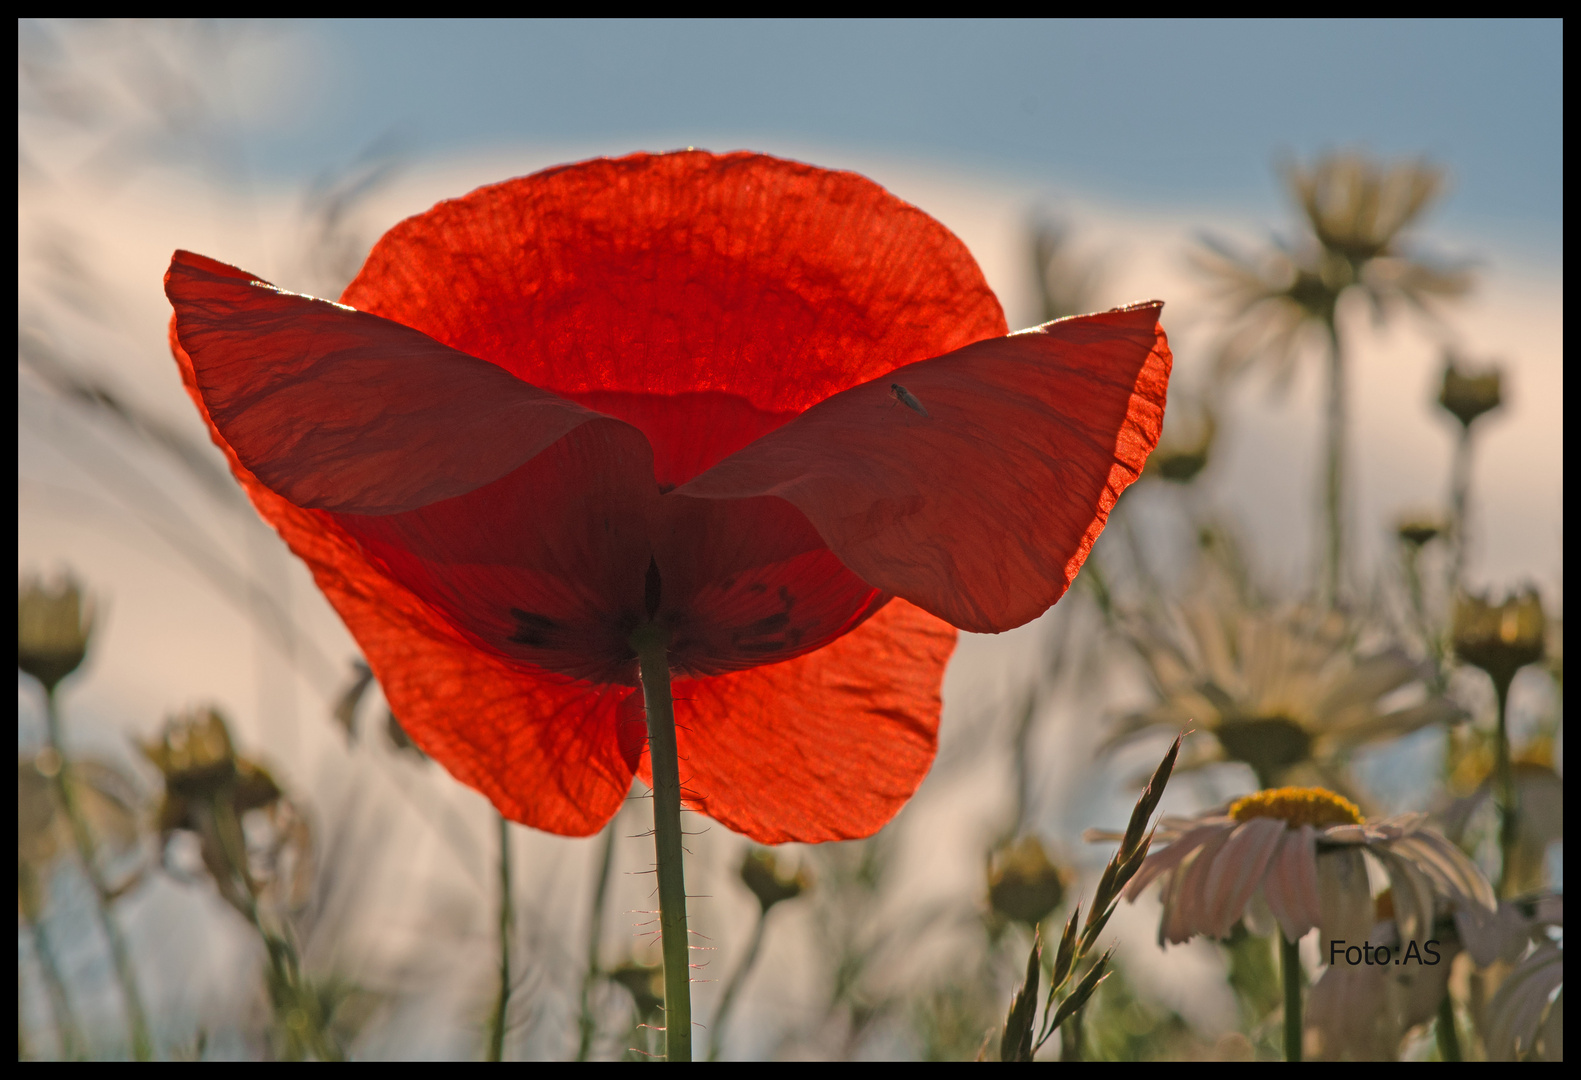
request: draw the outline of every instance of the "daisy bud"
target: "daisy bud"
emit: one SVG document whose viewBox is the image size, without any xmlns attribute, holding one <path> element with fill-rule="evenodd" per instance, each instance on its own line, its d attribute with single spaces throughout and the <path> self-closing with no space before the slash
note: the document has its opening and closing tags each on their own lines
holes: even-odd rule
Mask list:
<svg viewBox="0 0 1581 1080">
<path fill-rule="evenodd" d="M 1501 405 L 1501 370 L 1495 366 L 1480 370 L 1462 369 L 1452 354 L 1446 362 L 1439 402 L 1444 409 L 1456 417 L 1468 429 L 1473 420 Z"/>
<path fill-rule="evenodd" d="M 990 905 L 997 914 L 1034 927 L 1058 907 L 1065 890 L 1065 878 L 1059 867 L 1051 861 L 1037 837 L 1028 836 L 991 857 L 988 879 Z"/>
<path fill-rule="evenodd" d="M 747 853 L 740 870 L 740 877 L 757 898 L 765 915 L 772 906 L 782 901 L 793 899 L 812 886 L 810 874 L 803 870 L 787 875 L 772 852 L 766 849 L 757 849 Z"/>
<path fill-rule="evenodd" d="M 1457 600 L 1453 619 L 1452 638 L 1455 650 L 1460 659 L 1488 673 L 1498 685 L 1507 686 L 1519 668 L 1543 659 L 1547 626 L 1539 595 L 1534 589 L 1528 588 L 1517 595 L 1509 596 L 1499 605 L 1492 605 L 1483 597 L 1463 596 Z"/>
<path fill-rule="evenodd" d="M 638 1016 L 645 1018 L 662 1010 L 664 998 L 663 964 L 645 965 L 633 960 L 628 960 L 609 972 L 609 978 L 629 991 L 632 995 Z"/>
<path fill-rule="evenodd" d="M 1402 543 L 1413 549 L 1420 549 L 1433 540 L 1448 533 L 1448 525 L 1434 515 L 1422 514 L 1403 518 L 1396 524 L 1396 534 Z"/>
<path fill-rule="evenodd" d="M 197 831 L 192 804 L 228 797 L 237 815 L 272 805 L 284 795 L 280 787 L 263 767 L 235 754 L 224 717 L 211 707 L 170 719 L 160 740 L 142 745 L 143 754 L 163 773 L 166 795 L 159 815 L 163 832 L 186 828 Z"/>
<path fill-rule="evenodd" d="M 53 587 L 48 587 L 35 578 L 19 583 L 18 624 L 18 668 L 34 677 L 52 694 L 60 681 L 77 669 L 83 661 L 91 634 L 93 617 L 91 604 L 85 606 L 78 583 L 69 576 Z"/>
<path fill-rule="evenodd" d="M 1206 405 L 1198 404 L 1195 410 L 1175 404 L 1159 446 L 1149 458 L 1143 474 L 1179 484 L 1187 484 L 1193 481 L 1208 463 L 1216 431 L 1216 418 Z"/>
</svg>

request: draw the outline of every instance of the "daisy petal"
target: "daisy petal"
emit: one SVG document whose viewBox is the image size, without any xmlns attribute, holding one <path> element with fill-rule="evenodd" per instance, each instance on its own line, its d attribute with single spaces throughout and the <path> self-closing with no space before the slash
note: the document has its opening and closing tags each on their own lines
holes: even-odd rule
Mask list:
<svg viewBox="0 0 1581 1080">
<path fill-rule="evenodd" d="M 1206 884 L 1234 831 L 1234 827 L 1226 823 L 1208 838 L 1196 854 L 1177 870 L 1170 891 L 1170 901 L 1165 917 L 1166 924 L 1165 939 L 1171 943 L 1182 943 L 1198 933 L 1211 934 L 1219 921 L 1219 912 L 1210 907 Z"/>
<path fill-rule="evenodd" d="M 1316 860 L 1313 827 L 1304 825 L 1299 829 L 1286 829 L 1281 839 L 1279 850 L 1271 859 L 1263 884 L 1263 896 L 1287 940 L 1297 941 L 1318 924 L 1321 916 L 1317 901 Z"/>
<path fill-rule="evenodd" d="M 1434 830 L 1422 829 L 1391 845 L 1391 849 L 1404 857 L 1415 857 L 1416 864 L 1436 880 L 1457 904 L 1474 904 L 1490 914 L 1497 908 L 1497 901 L 1491 885 L 1484 874 L 1460 849 Z"/>
<path fill-rule="evenodd" d="M 1430 935 L 1435 916 L 1436 902 L 1431 880 L 1410 860 L 1397 855 L 1387 848 L 1374 848 L 1373 853 L 1383 863 L 1389 874 L 1397 924 L 1404 942 L 1422 942 Z"/>
<path fill-rule="evenodd" d="M 1235 922 L 1241 918 L 1250 897 L 1261 883 L 1269 861 L 1279 845 L 1280 838 L 1285 829 L 1284 823 L 1274 818 L 1254 818 L 1238 827 L 1217 860 L 1204 886 L 1209 910 L 1218 914 L 1209 935 L 1219 938 L 1227 937 Z"/>
<path fill-rule="evenodd" d="M 1173 869 L 1185 858 L 1226 827 L 1222 820 L 1206 824 L 1192 824 L 1176 839 L 1165 848 L 1149 854 L 1144 860 L 1142 867 L 1127 885 L 1123 895 L 1129 901 L 1133 902 L 1150 883 L 1159 876 Z"/>
<path fill-rule="evenodd" d="M 1366 864 L 1360 849 L 1350 848 L 1344 850 L 1320 854 L 1316 860 L 1321 931 L 1325 950 L 1328 941 L 1337 938 L 1349 941 L 1365 939 L 1375 922 L 1375 906 L 1371 893 Z"/>
</svg>

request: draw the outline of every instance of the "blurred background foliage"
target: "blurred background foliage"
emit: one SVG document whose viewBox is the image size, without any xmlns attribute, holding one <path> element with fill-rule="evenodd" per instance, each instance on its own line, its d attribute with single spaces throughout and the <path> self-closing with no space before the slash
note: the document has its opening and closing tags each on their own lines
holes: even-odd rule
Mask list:
<svg viewBox="0 0 1581 1080">
<path fill-rule="evenodd" d="M 1349 149 L 1277 163 L 1289 228 L 1258 248 L 1205 233 L 1182 257 L 1202 287 L 1169 316 L 1205 329 L 1178 358 L 1164 439 L 1061 606 L 1020 638 L 1027 661 L 1001 666 L 963 645 L 985 676 L 953 677 L 952 714 L 926 798 L 868 841 L 764 851 L 716 828 L 693 838 L 705 963 L 698 995 L 709 1057 L 994 1059 L 1036 934 L 1045 976 L 1057 969 L 1053 946 L 1104 865 L 1057 824 L 1079 803 L 1079 827 L 1119 824 L 1169 738 L 1190 728 L 1167 801 L 1175 809 L 1202 809 L 1259 786 L 1322 784 L 1376 814 L 1422 809 L 1482 865 L 1520 921 L 1514 946 L 1488 964 L 1460 954 L 1438 1019 L 1404 1025 L 1386 1055 L 1435 1058 L 1452 1023 L 1468 1057 L 1562 1057 L 1562 597 L 1517 579 L 1470 591 L 1481 430 L 1520 405 L 1506 400 L 1506 368 L 1454 345 L 1455 313 L 1479 283 L 1479 263 L 1435 253 L 1432 215 L 1451 178 L 1429 159 L 1389 161 Z M 256 193 L 247 158 L 250 59 L 281 27 L 231 22 L 24 22 L 19 31 L 19 199 L 28 226 L 19 255 L 19 429 L 31 448 L 19 474 L 20 515 L 69 521 L 108 542 L 147 547 L 246 627 L 237 652 L 252 685 L 229 687 L 195 655 L 192 685 L 159 685 L 116 708 L 91 694 L 106 612 L 123 601 L 118 580 L 80 580 L 46 551 L 19 567 L 19 1055 L 34 1058 L 373 1058 L 409 1056 L 643 1060 L 658 1052 L 662 975 L 641 874 L 650 864 L 638 808 L 589 841 L 552 841 L 503 826 L 414 749 L 343 631 L 291 586 L 291 567 L 174 391 L 175 372 L 128 359 L 159 353 L 161 312 L 133 308 L 100 239 L 80 232 L 71 206 L 144 183 L 177 186 L 192 216 L 236 214 Z M 1070 974 L 1097 987 L 1038 1058 L 1242 1060 L 1277 1056 L 1278 976 L 1269 941 L 1244 933 L 1163 953 L 1150 943 L 1152 911 L 1119 909 L 1097 947 L 1119 950 Z M 1313 573 L 1290 582 L 1207 485 L 1237 422 L 1236 398 L 1247 379 L 1287 388 L 1311 364 L 1322 378 L 1319 466 L 1311 484 Z M 1423 490 L 1389 522 L 1356 520 L 1355 477 L 1380 465 L 1355 456 L 1356 309 L 1443 349 L 1434 398 L 1394 403 L 1444 417 L 1443 490 Z M 287 226 L 257 218 L 279 281 L 334 297 L 383 228 L 378 199 L 418 164 L 395 137 L 379 137 L 299 188 Z M 1101 307 L 1123 254 L 1084 244 L 1079 221 L 1038 209 L 1015 240 L 1040 321 Z M 945 880 L 932 850 L 965 829 L 978 861 L 972 881 Z M 1381 561 L 1362 557 L 1354 535 L 1385 527 L 1395 539 Z M 251 692 L 260 723 L 243 733 L 227 715 Z"/>
</svg>

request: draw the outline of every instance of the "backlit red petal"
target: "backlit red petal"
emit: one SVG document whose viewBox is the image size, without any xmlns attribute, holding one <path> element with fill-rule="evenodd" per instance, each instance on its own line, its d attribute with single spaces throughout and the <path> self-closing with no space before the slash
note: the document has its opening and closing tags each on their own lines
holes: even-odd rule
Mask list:
<svg viewBox="0 0 1581 1080">
<path fill-rule="evenodd" d="M 870 836 L 890 820 L 915 791 L 930 768 L 936 752 L 942 676 L 957 635 L 954 629 L 903 601 L 893 601 L 854 631 L 823 649 L 789 661 L 707 679 L 678 681 L 674 688 L 681 781 L 686 804 L 761 843 L 818 842 Z"/>
<path fill-rule="evenodd" d="M 352 306 L 409 325 L 458 350 L 492 361 L 529 383 L 626 418 L 649 436 L 665 482 L 682 482 L 737 447 L 737 421 L 778 423 L 828 396 L 902 365 L 1005 333 L 1003 313 L 966 247 L 942 225 L 865 178 L 753 154 L 714 155 L 692 151 L 584 162 L 486 187 L 403 222 L 383 236 L 341 299 Z M 705 431 L 718 420 L 721 396 L 738 399 L 724 439 Z M 668 400 L 656 405 L 628 401 L 630 412 L 603 395 L 613 392 Z"/>
<path fill-rule="evenodd" d="M 717 465 L 675 493 L 696 498 L 737 499 L 775 495 L 800 508 L 844 565 L 877 589 L 904 597 L 963 629 L 998 633 L 1040 615 L 1062 595 L 1082 564 L 1121 491 L 1138 476 L 1160 433 L 1170 361 L 1156 303 L 1055 322 L 1031 332 L 986 341 L 894 371 L 829 399 Z M 894 384 L 900 384 L 927 415 L 897 400 Z"/>
<path fill-rule="evenodd" d="M 175 311 L 175 334 L 193 364 L 194 383 L 214 424 L 242 462 L 261 481 L 298 506 L 364 514 L 392 514 L 460 495 L 502 477 L 579 427 L 596 424 L 610 448 L 606 471 L 624 470 L 651 481 L 651 455 L 641 435 L 627 425 L 529 385 L 497 368 L 390 320 L 277 289 L 236 268 L 185 252 L 175 253 L 164 286 Z"/>
<path fill-rule="evenodd" d="M 304 562 L 359 644 L 397 717 L 414 742 L 458 779 L 484 793 L 511 820 L 563 835 L 587 835 L 601 828 L 625 800 L 645 737 L 640 701 L 628 687 L 611 687 L 601 692 L 504 661 L 477 648 L 409 590 L 374 567 L 329 512 L 300 509 L 261 483 L 243 464 L 209 420 L 210 431 L 259 512 Z M 173 322 L 170 341 L 186 385 L 206 422 L 209 418 L 188 356 L 178 342 Z"/>
</svg>

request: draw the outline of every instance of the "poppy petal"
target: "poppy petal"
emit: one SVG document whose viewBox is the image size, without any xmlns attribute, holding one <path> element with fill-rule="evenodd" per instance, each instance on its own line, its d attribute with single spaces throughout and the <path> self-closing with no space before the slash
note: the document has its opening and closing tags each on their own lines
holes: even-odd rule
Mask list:
<svg viewBox="0 0 1581 1080">
<path fill-rule="evenodd" d="M 239 269 L 187 252 L 175 253 L 164 283 L 175 312 L 176 335 L 193 364 L 195 382 L 211 419 L 242 462 L 262 482 L 298 506 L 364 514 L 398 513 L 469 492 L 511 472 L 574 430 L 592 424 L 602 426 L 612 454 L 605 467 L 652 477 L 651 452 L 641 434 L 630 426 L 525 383 L 493 365 L 446 346 L 409 327 L 340 305 L 282 291 Z"/>
<path fill-rule="evenodd" d="M 626 799 L 645 738 L 639 696 L 625 686 L 602 690 L 543 675 L 480 651 L 417 596 L 374 566 L 330 513 L 296 507 L 249 472 L 210 419 L 188 355 L 181 346 L 173 318 L 170 342 L 188 391 L 257 510 L 304 562 L 359 644 L 399 721 L 414 743 L 459 780 L 484 793 L 511 820 L 562 835 L 588 835 L 602 828 Z"/>
<path fill-rule="evenodd" d="M 677 489 L 676 495 L 724 500 L 776 495 L 801 509 L 842 563 L 874 587 L 907 599 L 964 630 L 1004 632 L 1040 615 L 1062 595 L 1082 564 L 1121 491 L 1138 477 L 1160 433 L 1171 358 L 1154 303 L 1051 323 L 1031 331 L 979 343 L 901 368 L 826 400 Z"/>
<path fill-rule="evenodd" d="M 893 601 L 854 631 L 820 650 L 786 662 L 700 680 L 677 680 L 674 691 L 683 796 L 690 807 L 761 843 L 816 842 L 868 837 L 894 817 L 925 777 L 936 754 L 942 677 L 957 636 L 953 628 L 904 601 Z M 644 756 L 641 776 L 650 779 L 649 764 Z"/>
<path fill-rule="evenodd" d="M 824 545 L 816 530 L 796 508 L 777 498 L 738 500 L 693 500 L 671 494 L 660 499 L 653 532 L 653 550 L 662 581 L 662 600 L 656 617 L 670 629 L 670 660 L 676 673 L 699 677 L 775 663 L 818 649 L 855 628 L 890 599 L 847 569 Z"/>
<path fill-rule="evenodd" d="M 650 475 L 607 466 L 635 449 L 607 436 L 633 429 L 591 423 L 582 425 L 506 476 L 464 495 L 402 513 L 374 516 L 340 513 L 332 516 L 379 568 L 434 607 L 472 642 L 495 655 L 594 683 L 637 684 L 635 657 L 627 638 L 646 618 L 646 576 L 653 559 L 649 537 L 650 507 L 659 497 Z"/>
<path fill-rule="evenodd" d="M 965 245 L 940 223 L 863 177 L 749 153 L 687 152 L 586 161 L 485 187 L 408 219 L 381 237 L 342 302 L 417 329 L 456 349 L 499 365 L 526 382 L 629 420 L 649 435 L 663 482 L 682 482 L 739 446 L 709 434 L 721 396 L 733 396 L 758 416 L 734 415 L 726 429 L 751 418 L 777 424 L 831 395 L 907 363 L 1006 333 L 1002 310 Z M 625 413 L 610 395 L 627 395 L 642 415 Z"/>
</svg>

